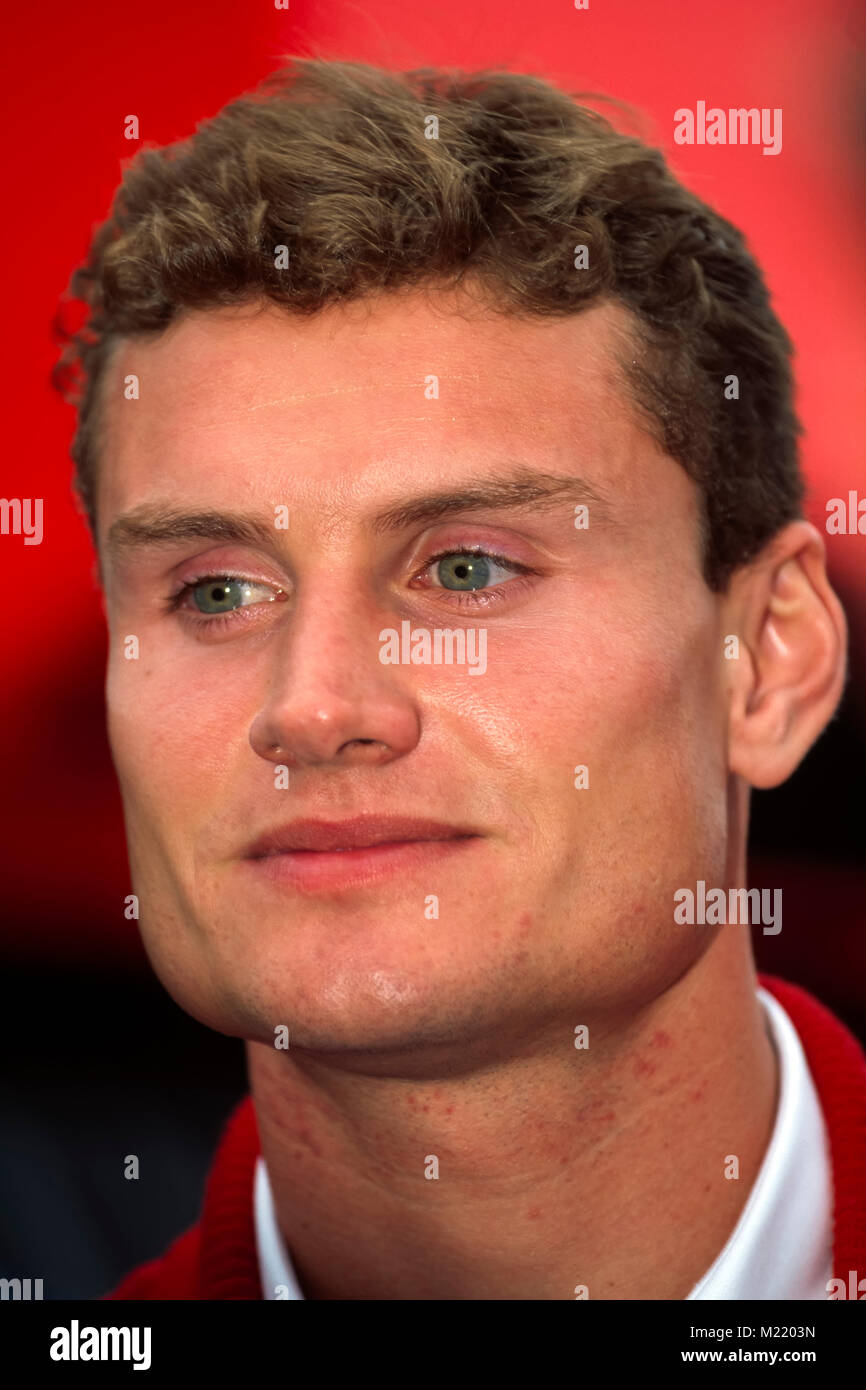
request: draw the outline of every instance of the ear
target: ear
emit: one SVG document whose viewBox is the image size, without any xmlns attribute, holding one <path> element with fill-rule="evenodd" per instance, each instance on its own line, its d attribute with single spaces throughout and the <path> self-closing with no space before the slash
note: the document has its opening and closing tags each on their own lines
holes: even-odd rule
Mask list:
<svg viewBox="0 0 866 1390">
<path fill-rule="evenodd" d="M 788 524 L 753 561 L 738 570 L 731 580 L 724 616 L 728 632 L 739 635 L 740 656 L 730 664 L 728 768 L 756 788 L 771 788 L 787 780 L 832 718 L 844 688 L 846 672 L 847 628 L 844 611 L 827 578 L 825 545 L 820 532 L 804 519 Z"/>
</svg>

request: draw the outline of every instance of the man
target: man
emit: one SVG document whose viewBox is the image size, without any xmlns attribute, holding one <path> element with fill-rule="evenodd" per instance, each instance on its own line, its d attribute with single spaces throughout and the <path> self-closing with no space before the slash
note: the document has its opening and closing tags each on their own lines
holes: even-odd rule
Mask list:
<svg viewBox="0 0 866 1390">
<path fill-rule="evenodd" d="M 89 326 L 67 346 L 60 378 L 78 368 L 77 490 L 95 539 L 110 639 L 106 702 L 143 936 L 153 966 L 175 1000 L 210 1028 L 246 1039 L 251 1092 L 226 1127 L 197 1226 L 115 1290 L 114 1298 L 561 1299 L 826 1298 L 866 1263 L 866 1058 L 843 1025 L 800 988 L 755 974 L 748 929 L 781 930 L 779 895 L 745 893 L 749 790 L 783 783 L 831 720 L 845 682 L 846 619 L 828 582 L 821 534 L 803 518 L 787 339 L 740 233 L 677 182 L 659 155 L 537 78 L 404 74 L 319 60 L 291 63 L 177 148 L 138 156 L 74 286 L 90 307 Z"/>
</svg>

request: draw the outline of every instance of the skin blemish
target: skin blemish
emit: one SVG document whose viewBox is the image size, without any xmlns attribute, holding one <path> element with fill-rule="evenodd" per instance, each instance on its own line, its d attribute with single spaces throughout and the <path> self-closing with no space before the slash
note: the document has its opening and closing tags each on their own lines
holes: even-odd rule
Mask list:
<svg viewBox="0 0 866 1390">
<path fill-rule="evenodd" d="M 657 1064 L 642 1058 L 638 1058 L 636 1062 L 633 1071 L 635 1076 L 653 1075 L 657 1068 Z"/>
<path fill-rule="evenodd" d="M 654 1032 L 650 1040 L 650 1046 L 657 1048 L 668 1048 L 672 1043 L 671 1036 L 666 1031 L 659 1029 Z"/>
<path fill-rule="evenodd" d="M 592 1101 L 581 1107 L 575 1112 L 575 1120 L 580 1124 L 593 1124 L 601 1122 L 606 1122 L 614 1118 L 614 1112 L 604 1110 L 606 1101 L 602 1098 Z"/>
</svg>

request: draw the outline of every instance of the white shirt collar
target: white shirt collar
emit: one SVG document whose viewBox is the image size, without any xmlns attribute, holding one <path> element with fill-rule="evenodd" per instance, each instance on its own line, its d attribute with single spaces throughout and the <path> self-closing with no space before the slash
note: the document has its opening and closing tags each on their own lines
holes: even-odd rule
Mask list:
<svg viewBox="0 0 866 1390">
<path fill-rule="evenodd" d="M 773 1132 L 758 1174 L 734 1231 L 707 1272 L 686 1297 L 691 1300 L 827 1300 L 827 1284 L 832 1276 L 832 1174 L 827 1136 L 821 1106 L 798 1035 L 786 1011 L 769 992 L 760 987 L 757 994 L 764 1008 L 769 1031 L 779 1060 L 780 1092 Z M 272 1191 L 262 1155 L 256 1162 L 253 1203 L 260 1277 L 265 1300 L 304 1300 L 276 1218 Z"/>
<path fill-rule="evenodd" d="M 787 1012 L 769 991 L 758 989 L 779 1061 L 780 1093 L 772 1136 L 758 1174 L 736 1226 L 715 1261 L 687 1297 L 693 1300 L 827 1300 L 827 1282 L 832 1278 L 832 1244 L 833 1190 L 829 1143 L 820 1102 L 798 1034 Z"/>
<path fill-rule="evenodd" d="M 290 1257 L 277 1221 L 272 1191 L 264 1159 L 260 1154 L 256 1162 L 254 1181 L 254 1219 L 260 1278 L 264 1300 L 304 1300 Z"/>
</svg>

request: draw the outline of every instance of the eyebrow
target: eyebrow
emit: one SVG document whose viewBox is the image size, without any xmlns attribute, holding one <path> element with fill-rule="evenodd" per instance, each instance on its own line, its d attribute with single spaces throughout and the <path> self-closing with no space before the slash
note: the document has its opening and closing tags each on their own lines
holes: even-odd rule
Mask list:
<svg viewBox="0 0 866 1390">
<path fill-rule="evenodd" d="M 506 477 L 480 476 L 456 487 L 430 492 L 385 508 L 374 515 L 369 522 L 373 534 L 385 534 L 473 510 L 516 510 L 531 507 L 549 512 L 566 501 L 589 507 L 596 520 L 609 521 L 611 517 L 609 499 L 591 484 L 578 476 L 536 471 L 523 466 Z M 146 503 L 118 517 L 109 528 L 106 540 L 106 552 L 113 561 L 145 548 L 197 539 L 246 544 L 272 544 L 274 536 L 274 524 L 255 515 L 209 510 L 187 512 L 159 503 Z"/>
<path fill-rule="evenodd" d="M 506 477 L 481 477 L 451 489 L 430 493 L 386 509 L 373 518 L 372 528 L 375 533 L 382 533 L 472 510 L 503 510 L 524 508 L 532 506 L 539 510 L 553 510 L 565 500 L 593 507 L 597 511 L 599 520 L 610 520 L 610 508 L 607 500 L 597 489 L 578 476 L 541 472 L 527 468 L 521 468 Z"/>
</svg>

